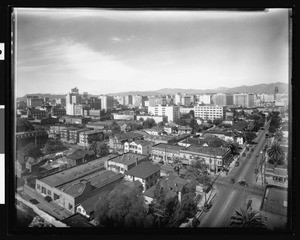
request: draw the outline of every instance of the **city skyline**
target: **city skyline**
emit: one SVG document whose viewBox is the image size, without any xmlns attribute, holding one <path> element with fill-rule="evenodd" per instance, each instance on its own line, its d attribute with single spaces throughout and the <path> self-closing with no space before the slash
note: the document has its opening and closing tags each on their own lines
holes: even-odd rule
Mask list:
<svg viewBox="0 0 300 240">
<path fill-rule="evenodd" d="M 129 11 L 82 9 L 25 9 L 19 8 L 15 10 L 16 22 L 16 97 L 21 97 L 30 92 L 59 94 L 70 91 L 70 86 L 76 86 L 91 94 L 104 94 L 131 91 L 153 91 L 164 88 L 203 89 L 212 89 L 220 87 L 235 87 L 245 85 L 254 85 L 262 83 L 288 82 L 288 43 L 288 10 L 274 9 L 262 12 L 240 12 L 162 11 Z"/>
</svg>

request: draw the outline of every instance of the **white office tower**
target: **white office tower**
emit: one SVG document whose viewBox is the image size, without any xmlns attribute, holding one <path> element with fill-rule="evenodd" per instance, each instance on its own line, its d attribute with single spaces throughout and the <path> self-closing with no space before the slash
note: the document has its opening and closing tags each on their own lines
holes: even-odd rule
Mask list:
<svg viewBox="0 0 300 240">
<path fill-rule="evenodd" d="M 203 94 L 205 95 L 199 95 L 199 103 L 202 104 L 211 104 L 211 95 Z"/>
<path fill-rule="evenodd" d="M 77 105 L 81 104 L 82 98 L 77 87 L 76 87 L 72 89 L 71 88 L 71 92 L 67 94 L 66 99 L 66 114 L 69 115 L 75 115 L 76 105 Z"/>
<path fill-rule="evenodd" d="M 166 116 L 168 117 L 168 121 L 172 121 L 173 122 L 180 117 L 179 106 L 157 106 L 151 107 L 151 105 L 148 109 L 148 113 L 154 115 L 162 116 Z"/>
<path fill-rule="evenodd" d="M 111 109 L 114 107 L 114 98 L 111 96 L 106 95 L 102 95 L 98 97 L 100 98 L 98 99 L 101 99 L 101 109 L 106 109 L 104 110 Z"/>
</svg>

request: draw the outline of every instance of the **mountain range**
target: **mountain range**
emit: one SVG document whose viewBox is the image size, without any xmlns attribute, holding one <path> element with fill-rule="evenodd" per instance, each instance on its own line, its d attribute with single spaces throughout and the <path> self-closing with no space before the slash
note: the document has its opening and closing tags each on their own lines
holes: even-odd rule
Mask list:
<svg viewBox="0 0 300 240">
<path fill-rule="evenodd" d="M 130 95 L 138 95 L 138 94 L 147 96 L 165 94 L 170 95 L 174 95 L 178 93 L 187 94 L 191 94 L 220 93 L 218 92 L 225 93 L 274 93 L 275 87 L 278 86 L 278 93 L 288 93 L 288 84 L 279 82 L 275 83 L 263 84 L 248 86 L 242 85 L 244 86 L 235 87 L 231 88 L 221 87 L 213 89 L 192 89 L 170 88 L 165 88 L 154 91 L 131 91 L 106 94 L 108 95 L 117 96 L 117 95 L 121 96 Z M 16 99 L 25 101 L 28 95 L 34 95 L 40 98 L 44 98 L 48 97 L 49 99 L 62 98 L 66 97 L 67 93 L 63 94 L 38 93 L 36 94 L 27 94 L 22 97 Z M 93 95 L 89 94 L 89 97 L 98 97 L 100 95 Z"/>
</svg>

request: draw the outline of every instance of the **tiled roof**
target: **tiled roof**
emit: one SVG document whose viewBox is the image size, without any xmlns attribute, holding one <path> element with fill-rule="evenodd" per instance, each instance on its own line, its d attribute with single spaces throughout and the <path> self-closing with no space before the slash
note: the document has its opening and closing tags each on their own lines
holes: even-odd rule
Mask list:
<svg viewBox="0 0 300 240">
<path fill-rule="evenodd" d="M 95 154 L 96 153 L 92 150 L 88 150 L 78 149 L 71 154 L 67 156 L 68 159 L 77 160 L 77 159 L 81 159 L 85 157 L 87 155 L 91 156 Z"/>
<path fill-rule="evenodd" d="M 133 141 L 135 144 L 145 146 L 153 144 L 152 143 L 152 142 L 144 140 L 137 140 Z"/>
<path fill-rule="evenodd" d="M 125 172 L 126 176 L 127 175 L 138 177 L 144 179 L 159 171 L 160 171 L 160 166 L 157 164 L 153 164 L 150 162 L 144 162 L 136 166 L 128 171 Z"/>
</svg>

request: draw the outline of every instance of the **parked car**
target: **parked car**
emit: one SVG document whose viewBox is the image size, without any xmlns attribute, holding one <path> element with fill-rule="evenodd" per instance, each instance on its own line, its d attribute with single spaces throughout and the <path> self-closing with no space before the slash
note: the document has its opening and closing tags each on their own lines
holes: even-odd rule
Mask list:
<svg viewBox="0 0 300 240">
<path fill-rule="evenodd" d="M 237 167 L 239 166 L 239 162 L 238 160 L 235 164 L 236 168 Z"/>
</svg>

